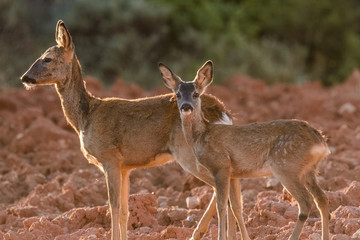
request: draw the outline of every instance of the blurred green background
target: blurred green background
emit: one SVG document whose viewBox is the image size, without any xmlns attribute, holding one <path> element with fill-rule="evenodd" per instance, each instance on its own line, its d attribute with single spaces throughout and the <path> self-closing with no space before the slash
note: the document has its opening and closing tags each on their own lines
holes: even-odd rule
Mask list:
<svg viewBox="0 0 360 240">
<path fill-rule="evenodd" d="M 192 80 L 197 69 L 208 59 L 213 59 L 215 66 L 215 79 L 218 83 L 236 73 L 247 74 L 270 83 L 293 83 L 300 84 L 307 81 L 319 80 L 325 85 L 331 85 L 342 81 L 354 68 L 358 68 L 360 63 L 360 2 L 355 0 L 216 0 L 122 0 L 115 1 L 93 0 L 0 0 L 0 86 L 20 86 L 19 77 L 25 72 L 35 59 L 50 46 L 55 45 L 54 36 L 57 19 L 64 20 L 73 38 L 78 56 L 85 74 L 99 77 L 105 85 L 110 85 L 117 76 L 145 87 L 149 88 L 162 84 L 157 67 L 158 62 L 165 63 L 185 80 Z"/>
</svg>

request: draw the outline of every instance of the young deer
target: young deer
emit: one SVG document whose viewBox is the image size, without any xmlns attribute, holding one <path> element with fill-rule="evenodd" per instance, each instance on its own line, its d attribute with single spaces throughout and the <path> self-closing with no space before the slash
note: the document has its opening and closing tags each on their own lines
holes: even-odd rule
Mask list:
<svg viewBox="0 0 360 240">
<path fill-rule="evenodd" d="M 219 239 L 225 239 L 226 205 L 229 195 L 229 187 L 236 178 L 260 177 L 273 174 L 299 203 L 299 216 L 292 234 L 289 239 L 294 240 L 299 239 L 304 224 L 308 217 L 314 199 L 321 214 L 322 228 L 322 240 L 329 240 L 329 209 L 327 197 L 318 185 L 316 179 L 316 168 L 319 162 L 330 153 L 324 138 L 319 131 L 313 128 L 303 121 L 295 120 L 283 120 L 235 126 L 231 125 L 211 124 L 200 108 L 201 101 L 200 97 L 213 79 L 213 63 L 209 60 L 199 69 L 195 80 L 191 82 L 184 82 L 163 65 L 159 65 L 161 70 L 168 78 L 164 78 L 165 85 L 175 93 L 182 122 L 183 133 L 188 143 L 192 147 L 196 157 L 197 164 L 207 168 L 214 177 L 216 186 L 218 216 L 219 222 Z M 234 211 L 240 211 L 232 206 Z M 240 217 L 238 212 L 235 217 Z"/>
<path fill-rule="evenodd" d="M 79 136 L 81 145 L 81 150 L 90 163 L 97 165 L 105 174 L 110 205 L 112 228 L 112 240 L 126 239 L 128 208 L 129 182 L 129 174 L 131 169 L 149 167 L 159 165 L 174 159 L 183 167 L 197 177 L 210 184 L 214 184 L 212 176 L 206 169 L 197 169 L 193 163 L 195 158 L 185 140 L 181 128 L 181 121 L 173 93 L 155 97 L 132 100 L 116 98 L 109 98 L 103 99 L 97 98 L 88 93 L 83 82 L 80 65 L 76 56 L 72 39 L 64 23 L 60 19 L 57 23 L 55 37 L 57 45 L 49 48 L 40 58 L 36 60 L 26 73 L 20 78 L 27 88 L 39 85 L 54 85 L 61 100 L 62 109 L 67 120 Z M 202 98 L 203 112 L 211 123 L 226 120 L 231 123 L 231 118 L 222 103 L 217 98 L 205 94 Z M 208 208 L 193 235 L 193 239 L 199 239 L 206 231 L 216 208 L 216 198 L 215 193 Z"/>
</svg>

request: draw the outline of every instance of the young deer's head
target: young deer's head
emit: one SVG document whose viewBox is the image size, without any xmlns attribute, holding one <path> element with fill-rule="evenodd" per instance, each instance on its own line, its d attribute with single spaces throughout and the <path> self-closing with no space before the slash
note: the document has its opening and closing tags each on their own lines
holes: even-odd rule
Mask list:
<svg viewBox="0 0 360 240">
<path fill-rule="evenodd" d="M 167 67 L 160 62 L 159 67 L 165 86 L 172 90 L 176 95 L 177 104 L 180 111 L 181 116 L 186 116 L 191 114 L 195 110 L 201 111 L 201 102 L 200 97 L 204 92 L 207 86 L 210 85 L 213 79 L 213 63 L 209 59 L 197 72 L 197 74 L 194 80 L 190 82 L 186 82 L 182 81 L 180 77 L 175 74 Z"/>
<path fill-rule="evenodd" d="M 71 72 L 72 66 L 72 61 L 74 57 L 74 50 L 75 48 L 71 36 L 62 20 L 59 20 L 57 24 L 56 29 L 55 38 L 57 45 L 49 48 L 36 60 L 28 70 L 21 78 L 24 85 L 28 88 L 30 88 L 35 85 L 45 85 L 61 83 L 65 82 Z"/>
</svg>

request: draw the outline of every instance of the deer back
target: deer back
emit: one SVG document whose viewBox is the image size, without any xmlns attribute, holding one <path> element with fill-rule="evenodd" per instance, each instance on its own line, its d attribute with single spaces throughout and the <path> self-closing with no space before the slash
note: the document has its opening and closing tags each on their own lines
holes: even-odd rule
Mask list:
<svg viewBox="0 0 360 240">
<path fill-rule="evenodd" d="M 319 131 L 313 128 L 303 121 L 297 120 L 278 120 L 274 121 L 235 126 L 207 124 L 207 128 L 202 137 L 196 144 L 197 151 L 203 155 L 199 158 L 207 162 L 215 162 L 204 158 L 219 158 L 210 168 L 219 168 L 227 165 L 232 168 L 235 175 L 241 176 L 250 174 L 264 169 L 263 175 L 272 166 L 287 168 L 291 171 L 298 171 L 308 165 L 313 165 L 314 161 L 319 161 L 326 156 L 329 152 L 325 139 Z M 218 156 L 213 152 L 222 154 L 223 156 Z"/>
</svg>

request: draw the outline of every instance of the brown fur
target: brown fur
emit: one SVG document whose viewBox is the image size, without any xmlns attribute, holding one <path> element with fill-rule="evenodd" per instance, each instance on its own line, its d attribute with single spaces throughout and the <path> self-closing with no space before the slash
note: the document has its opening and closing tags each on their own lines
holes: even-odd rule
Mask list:
<svg viewBox="0 0 360 240">
<path fill-rule="evenodd" d="M 211 124 L 202 117 L 201 100 L 198 96 L 204 93 L 204 89 L 212 82 L 212 62 L 208 61 L 198 70 L 197 77 L 193 82 L 186 83 L 173 78 L 172 89 L 176 94 L 178 107 L 182 121 L 182 128 L 187 142 L 192 147 L 199 165 L 203 166 L 211 172 L 215 179 L 219 225 L 219 239 L 225 239 L 226 219 L 226 209 L 229 196 L 229 191 L 234 183 L 234 179 L 246 177 L 259 177 L 273 174 L 299 203 L 299 217 L 294 230 L 289 240 L 298 240 L 304 224 L 310 213 L 312 202 L 315 201 L 321 214 L 322 224 L 322 240 L 329 240 L 329 209 L 327 197 L 317 184 L 315 174 L 318 163 L 326 157 L 330 152 L 322 134 L 304 121 L 296 120 L 283 120 L 235 126 L 229 125 Z M 229 197 L 241 228 L 245 228 L 242 217 L 241 205 L 237 205 L 235 193 L 240 191 L 235 191 L 235 187 Z M 244 238 L 249 239 L 245 229 L 242 232 Z M 191 84 L 195 87 L 181 87 Z M 170 71 L 168 68 L 162 71 Z M 169 81 L 165 77 L 163 81 Z"/>
<path fill-rule="evenodd" d="M 126 239 L 129 186 L 129 174 L 131 169 L 154 166 L 175 159 L 187 170 L 206 182 L 214 185 L 213 178 L 208 171 L 197 170 L 193 165 L 195 157 L 186 143 L 181 130 L 181 123 L 173 93 L 154 97 L 131 100 L 116 98 L 108 98 L 102 99 L 92 96 L 86 89 L 82 77 L 80 65 L 74 51 L 74 46 L 70 35 L 63 22 L 59 21 L 56 28 L 56 37 L 57 45 L 50 48 L 37 60 L 21 78 L 28 89 L 35 85 L 44 85 L 55 84 L 66 119 L 80 137 L 81 150 L 90 163 L 97 165 L 104 172 L 106 179 L 111 212 L 112 228 L 112 240 Z M 203 99 L 203 108 L 207 118 L 213 121 L 220 121 L 221 114 L 227 112 L 223 104 L 213 96 L 205 95 Z M 198 239 L 206 231 L 211 219 L 215 212 L 215 195 L 193 235 L 193 239 Z"/>
</svg>

